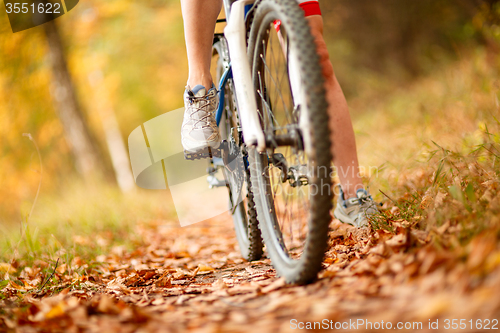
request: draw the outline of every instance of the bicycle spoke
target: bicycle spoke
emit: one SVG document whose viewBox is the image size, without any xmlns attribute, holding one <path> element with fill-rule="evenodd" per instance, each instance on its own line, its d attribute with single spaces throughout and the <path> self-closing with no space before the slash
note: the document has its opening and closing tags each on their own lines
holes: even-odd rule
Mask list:
<svg viewBox="0 0 500 333">
<path fill-rule="evenodd" d="M 261 103 L 262 113 L 265 114 L 264 130 L 271 134 L 275 133 L 289 131 L 291 127 L 297 126 L 298 120 L 294 113 L 295 110 L 291 83 L 289 79 L 290 73 L 288 64 L 290 57 L 289 39 L 283 26 L 281 30 L 282 36 L 275 34 L 274 29 L 270 29 L 271 33 L 267 35 L 267 41 L 262 41 L 262 47 L 260 56 L 262 72 L 258 71 L 258 86 L 257 93 Z M 277 218 L 276 226 L 281 232 L 287 249 L 300 252 L 307 220 L 303 218 L 304 212 L 307 212 L 307 196 L 302 185 L 290 185 L 296 179 L 288 180 L 283 183 L 281 179 L 282 170 L 270 165 L 269 175 L 271 184 L 271 196 L 274 203 Z M 298 172 L 302 172 L 302 156 L 295 156 L 288 146 L 282 152 L 288 164 L 297 168 Z"/>
<path fill-rule="evenodd" d="M 271 74 L 270 76 L 271 71 L 267 64 L 267 62 L 264 57 L 263 58 L 261 54 L 262 61 L 264 65 L 265 69 L 266 68 L 272 82 L 274 83 L 275 87 L 278 87 L 277 83 L 275 79 Z M 284 99 L 279 88 L 277 91 L 279 96 L 275 97 L 277 98 L 279 97 L 283 105 L 283 110 L 287 110 Z M 276 105 L 276 103 L 273 103 L 273 105 Z"/>
</svg>

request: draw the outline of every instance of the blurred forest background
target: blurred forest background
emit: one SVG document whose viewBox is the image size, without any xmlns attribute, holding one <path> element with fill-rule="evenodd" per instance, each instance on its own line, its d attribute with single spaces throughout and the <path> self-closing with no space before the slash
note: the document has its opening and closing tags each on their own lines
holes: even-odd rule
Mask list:
<svg viewBox="0 0 500 333">
<path fill-rule="evenodd" d="M 117 130 L 125 145 L 129 133 L 143 122 L 170 110 L 181 108 L 187 68 L 179 0 L 132 1 L 128 0 L 80 1 L 76 8 L 55 21 L 79 105 L 98 153 L 95 166 L 86 171 L 76 161 L 58 113 L 57 81 L 52 70 L 47 27 L 39 26 L 13 35 L 6 14 L 0 14 L 0 221 L 2 230 L 19 225 L 30 213 L 40 180 L 40 166 L 35 146 L 23 133 L 30 133 L 40 149 L 43 171 L 40 193 L 30 223 L 50 222 L 76 224 L 107 221 L 123 225 L 127 220 L 155 217 L 167 218 L 175 213 L 168 208 L 168 195 L 135 189 L 123 195 L 117 184 L 108 144 L 113 135 L 105 132 L 111 128 Z M 434 140 L 426 131 L 430 128 L 456 144 L 464 137 L 493 120 L 492 115 L 498 113 L 500 53 L 500 2 L 491 0 L 326 0 L 320 1 L 325 19 L 325 34 L 336 73 L 351 107 L 362 165 L 392 166 L 392 173 L 420 158 L 418 154 Z M 421 141 L 408 141 L 404 135 L 413 130 L 421 137 Z M 370 179 L 371 185 L 382 189 L 390 185 L 379 179 Z M 466 113 L 470 122 L 451 121 L 450 117 L 463 118 Z M 131 179 L 123 181 L 121 188 L 127 192 Z M 445 107 L 451 98 L 457 110 Z M 457 84 L 454 95 L 447 92 Z M 395 138 L 394 128 L 402 129 Z"/>
</svg>

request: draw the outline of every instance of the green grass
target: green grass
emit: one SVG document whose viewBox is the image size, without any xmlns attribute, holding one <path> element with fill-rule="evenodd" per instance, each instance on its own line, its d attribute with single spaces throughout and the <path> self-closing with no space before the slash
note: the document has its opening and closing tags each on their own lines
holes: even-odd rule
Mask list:
<svg viewBox="0 0 500 333">
<path fill-rule="evenodd" d="M 358 136 L 359 154 L 363 165 L 381 165 L 376 175 L 366 179 L 377 199 L 387 202 L 387 208 L 373 222 L 374 229 L 383 229 L 393 233 L 397 222 L 432 233 L 435 240 L 451 247 L 463 246 L 476 236 L 486 230 L 495 234 L 499 228 L 500 202 L 498 198 L 500 186 L 499 158 L 500 154 L 500 123 L 496 117 L 499 113 L 498 67 L 491 66 L 491 56 L 481 49 L 476 49 L 459 62 L 451 64 L 429 77 L 423 78 L 403 89 L 399 89 L 379 102 L 361 104 L 360 99 L 353 102 L 356 107 L 354 119 Z M 446 224 L 452 235 L 441 236 L 435 231 Z"/>
<path fill-rule="evenodd" d="M 24 284 L 19 279 L 24 268 L 40 269 L 38 275 L 41 279 L 35 289 L 29 292 L 40 292 L 39 288 L 48 289 L 61 283 L 61 276 L 84 276 L 99 269 L 99 264 L 94 261 L 97 256 L 108 253 L 117 246 L 122 246 L 128 251 L 133 251 L 142 241 L 136 230 L 138 224 L 153 221 L 161 221 L 161 223 L 176 223 L 175 215 L 167 191 L 145 191 L 138 189 L 134 193 L 122 194 L 115 186 L 86 184 L 74 179 L 67 182 L 72 185 L 55 194 L 41 194 L 30 220 L 25 219 L 17 225 L 2 226 L 2 236 L 0 240 L 0 263 L 10 263 L 17 269 L 9 274 L 10 279 L 22 286 Z M 56 262 L 58 267 L 68 267 L 65 271 L 48 280 L 56 267 Z M 78 288 L 79 282 L 77 278 L 71 287 Z M 81 262 L 78 268 L 74 268 L 75 259 Z M 9 283 L 2 280 L 3 284 Z"/>
</svg>

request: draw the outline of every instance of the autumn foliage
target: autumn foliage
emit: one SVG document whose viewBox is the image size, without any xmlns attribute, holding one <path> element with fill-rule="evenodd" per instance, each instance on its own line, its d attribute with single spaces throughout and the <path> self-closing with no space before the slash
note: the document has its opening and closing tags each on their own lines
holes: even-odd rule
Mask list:
<svg viewBox="0 0 500 333">
<path fill-rule="evenodd" d="M 496 1 L 419 1 L 409 5 L 404 1 L 341 1 L 324 2 L 327 42 L 337 76 L 347 96 L 355 128 L 363 179 L 381 206 L 380 214 L 371 219 L 369 228 L 360 230 L 332 221 L 329 244 L 318 280 L 307 286 L 285 285 L 275 272 L 269 259 L 247 263 L 240 256 L 230 218 L 225 216 L 181 229 L 169 193 L 137 190 L 123 194 L 109 173 L 97 179 L 81 179 L 53 102 L 52 79 L 42 27 L 12 35 L 5 15 L 0 15 L 0 230 L 0 332 L 92 331 L 215 331 L 290 331 L 290 320 L 342 322 L 348 320 L 422 322 L 425 330 L 429 321 L 457 318 L 482 322 L 500 318 L 500 79 L 500 4 Z M 57 21 L 65 46 L 67 63 L 89 127 L 100 149 L 108 156 L 100 113 L 113 111 L 123 138 L 142 122 L 179 107 L 187 73 L 179 2 L 172 0 L 143 2 L 88 0 Z M 40 150 L 41 166 L 34 143 L 22 133 L 30 133 Z M 41 177 L 40 195 L 33 206 Z M 96 86 L 96 73 L 103 74 Z"/>
</svg>

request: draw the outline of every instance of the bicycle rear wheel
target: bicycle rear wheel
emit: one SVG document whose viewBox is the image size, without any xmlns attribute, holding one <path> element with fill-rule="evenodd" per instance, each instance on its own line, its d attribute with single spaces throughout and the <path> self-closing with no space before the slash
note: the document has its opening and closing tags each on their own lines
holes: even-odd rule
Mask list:
<svg viewBox="0 0 500 333">
<path fill-rule="evenodd" d="M 232 186 L 231 182 L 239 182 L 238 177 L 234 177 L 225 166 L 222 168 L 227 185 L 228 183 L 230 212 L 232 216 L 238 243 L 242 257 L 249 261 L 257 260 L 261 258 L 263 253 L 263 245 L 260 231 L 258 227 L 257 216 L 254 203 L 253 194 L 249 185 L 249 173 L 248 168 L 244 165 L 243 183 L 240 200 L 236 199 L 231 190 L 238 186 Z M 219 126 L 222 138 L 227 141 L 234 153 L 239 154 L 246 166 L 248 156 L 238 128 L 240 127 L 235 96 L 232 80 L 230 78 L 224 88 L 224 100 L 220 100 L 219 103 L 224 103 L 224 108 L 222 117 Z M 216 41 L 213 46 L 213 62 L 215 62 L 212 67 L 215 71 L 214 79 L 218 82 L 229 65 L 229 58 L 226 41 L 221 35 Z"/>
<path fill-rule="evenodd" d="M 252 66 L 252 75 L 262 127 L 265 133 L 267 149 L 266 153 L 258 153 L 254 148 L 249 151 L 251 180 L 259 223 L 267 250 L 277 272 L 290 283 L 306 283 L 315 279 L 319 270 L 327 243 L 333 195 L 331 179 L 331 159 L 327 107 L 322 73 L 314 41 L 303 13 L 294 0 L 261 0 L 255 10 L 249 35 L 248 52 Z"/>
</svg>

